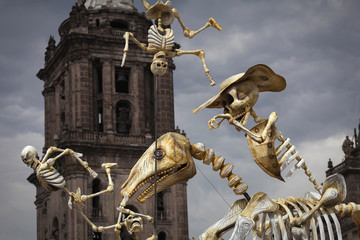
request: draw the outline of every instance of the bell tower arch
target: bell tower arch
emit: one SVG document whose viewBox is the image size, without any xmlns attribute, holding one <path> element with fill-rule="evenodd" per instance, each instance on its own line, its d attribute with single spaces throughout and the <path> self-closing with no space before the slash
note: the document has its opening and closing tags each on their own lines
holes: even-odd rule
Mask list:
<svg viewBox="0 0 360 240">
<path fill-rule="evenodd" d="M 45 102 L 45 149 L 51 146 L 62 148 L 70 148 L 83 154 L 83 159 L 99 174 L 97 179 L 93 179 L 77 164 L 70 161 L 64 161 L 59 166 L 66 181 L 73 192 L 79 186 L 85 194 L 89 194 L 107 184 L 106 172 L 100 167 L 103 162 L 117 162 L 118 169 L 112 169 L 112 175 L 115 186 L 114 192 L 86 202 L 86 215 L 97 225 L 107 226 L 116 222 L 118 214 L 116 208 L 121 201 L 120 188 L 132 167 L 151 143 L 155 140 L 154 104 L 155 100 L 155 80 L 150 70 L 150 66 L 153 58 L 152 54 L 143 53 L 135 44 L 131 43 L 124 68 L 120 67 L 125 42 L 122 37 L 126 30 L 133 32 L 141 42 L 147 42 L 147 32 L 152 24 L 143 14 L 138 12 L 131 0 L 80 0 L 73 7 L 69 17 L 59 27 L 60 42 L 56 44 L 54 37 L 50 37 L 49 43 L 46 49 L 44 67 L 36 74 L 44 83 L 43 95 Z M 43 229 L 54 229 L 53 220 L 56 216 L 56 232 L 58 239 L 93 239 L 93 232 L 77 212 L 67 208 L 68 197 L 60 191 L 49 192 L 41 188 L 33 174 L 27 179 L 36 186 L 37 192 L 36 198 L 38 239 L 51 239 L 52 231 L 43 231 Z M 158 232 L 167 233 L 167 239 L 188 239 L 186 183 L 180 183 L 161 194 L 161 212 L 156 216 Z M 158 136 L 169 131 L 174 131 L 173 71 L 176 67 L 171 63 L 166 74 L 158 78 L 158 111 L 157 122 Z M 138 208 L 142 213 L 153 216 L 155 205 L 153 198 Z M 116 239 L 113 230 L 94 235 L 96 239 Z M 141 239 L 152 235 L 151 228 L 145 224 Z M 133 206 L 140 206 L 135 198 L 128 203 Z"/>
</svg>

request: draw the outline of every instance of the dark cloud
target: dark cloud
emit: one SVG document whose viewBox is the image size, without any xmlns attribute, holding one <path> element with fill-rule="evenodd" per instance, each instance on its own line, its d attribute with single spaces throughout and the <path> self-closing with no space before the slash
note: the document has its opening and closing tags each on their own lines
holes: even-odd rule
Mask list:
<svg viewBox="0 0 360 240">
<path fill-rule="evenodd" d="M 193 30 L 202 27 L 209 17 L 214 17 L 223 27 L 222 32 L 209 28 L 190 40 L 183 37 L 177 21 L 173 25 L 177 42 L 185 49 L 205 49 L 208 68 L 218 86 L 210 87 L 200 59 L 195 56 L 183 56 L 174 59 L 176 66 L 174 83 L 176 124 L 184 130 L 192 143 L 201 142 L 235 165 L 234 172 L 240 175 L 249 186 L 249 194 L 264 191 L 274 198 L 292 195 L 300 196 L 313 188 L 306 182 L 304 173 L 299 170 L 286 184 L 270 178 L 254 163 L 249 152 L 244 135 L 225 122 L 213 132 L 208 129 L 207 122 L 211 117 L 221 112 L 221 109 L 205 109 L 195 115 L 190 111 L 218 92 L 221 81 L 234 74 L 245 71 L 254 64 L 263 63 L 287 79 L 287 88 L 281 93 L 261 93 L 258 102 L 254 108 L 258 115 L 266 118 L 274 110 L 279 116 L 277 126 L 284 136 L 291 138 L 319 182 L 323 182 L 328 158 L 332 158 L 336 165 L 342 158 L 341 144 L 346 134 L 351 136 L 360 116 L 360 49 L 359 0 L 309 0 L 299 1 L 277 0 L 230 1 L 208 0 L 173 0 L 173 7 L 177 8 L 186 25 Z M 76 0 L 56 1 L 34 0 L 27 1 L 21 0 L 13 1 L 5 0 L 0 2 L 0 30 L 1 34 L 0 57 L 0 124 L 1 163 L 7 168 L 1 168 L 0 180 L 0 190 L 7 193 L 0 196 L 0 239 L 16 239 L 35 238 L 35 224 L 34 187 L 25 181 L 30 172 L 20 161 L 19 154 L 23 146 L 31 143 L 41 150 L 43 143 L 43 113 L 42 82 L 36 78 L 37 71 L 42 68 L 45 49 L 50 35 L 54 35 L 58 42 L 58 27 L 67 17 Z M 197 236 L 226 213 L 228 205 L 240 197 L 234 195 L 231 189 L 226 188 L 226 181 L 210 168 L 196 160 L 199 172 L 188 184 L 190 227 L 190 236 Z M 143 12 L 140 1 L 136 1 L 136 7 Z M 19 230 L 15 230 L 14 225 L 24 226 Z M 220 192 L 221 196 L 214 190 L 213 185 Z"/>
</svg>

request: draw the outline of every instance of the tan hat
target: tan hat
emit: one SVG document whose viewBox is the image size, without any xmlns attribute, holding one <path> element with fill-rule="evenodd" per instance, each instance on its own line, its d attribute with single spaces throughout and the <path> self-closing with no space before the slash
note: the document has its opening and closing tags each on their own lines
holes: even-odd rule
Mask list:
<svg viewBox="0 0 360 240">
<path fill-rule="evenodd" d="M 251 67 L 244 73 L 240 73 L 232 76 L 225 80 L 220 84 L 220 92 L 210 99 L 192 111 L 195 113 L 205 108 L 222 108 L 223 97 L 223 93 L 226 89 L 235 84 L 240 82 L 253 81 L 257 85 L 259 92 L 270 91 L 275 92 L 279 92 L 285 89 L 286 85 L 286 80 L 281 76 L 273 72 L 271 68 L 263 64 L 259 64 Z"/>
<path fill-rule="evenodd" d="M 175 17 L 172 11 L 172 4 L 170 0 L 169 0 L 164 4 L 162 0 L 158 0 L 155 4 L 148 9 L 147 10 L 145 14 L 146 18 L 150 20 L 154 19 L 158 19 L 161 18 L 161 23 L 165 25 L 169 25 L 173 22 Z"/>
</svg>

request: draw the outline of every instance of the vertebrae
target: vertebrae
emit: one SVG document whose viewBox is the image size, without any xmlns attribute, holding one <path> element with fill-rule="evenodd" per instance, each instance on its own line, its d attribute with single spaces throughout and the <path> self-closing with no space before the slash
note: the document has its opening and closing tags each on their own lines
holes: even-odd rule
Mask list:
<svg viewBox="0 0 360 240">
<path fill-rule="evenodd" d="M 234 166 L 230 163 L 225 163 L 225 158 L 222 156 L 215 156 L 215 151 L 212 149 L 206 149 L 204 143 L 197 143 L 191 146 L 191 153 L 193 157 L 199 160 L 203 160 L 204 164 L 208 165 L 212 162 L 213 170 L 216 171 L 220 171 L 219 173 L 221 178 L 228 178 L 228 186 L 233 189 L 234 193 L 237 195 L 241 195 L 245 193 L 248 189 L 248 185 L 242 181 L 242 177 L 236 174 L 232 173 Z"/>
</svg>

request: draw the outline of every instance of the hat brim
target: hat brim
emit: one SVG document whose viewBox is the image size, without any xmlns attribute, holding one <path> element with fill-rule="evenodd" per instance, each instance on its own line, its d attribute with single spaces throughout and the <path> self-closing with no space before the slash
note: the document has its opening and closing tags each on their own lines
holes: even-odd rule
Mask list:
<svg viewBox="0 0 360 240">
<path fill-rule="evenodd" d="M 224 81 L 223 83 L 229 83 L 224 87 L 222 88 L 220 92 L 210 99 L 198 107 L 193 110 L 193 113 L 196 113 L 201 110 L 205 108 L 222 108 L 223 106 L 222 100 L 224 91 L 225 91 L 230 87 L 236 84 L 241 82 L 252 81 L 255 83 L 258 88 L 259 92 L 269 91 L 276 92 L 280 92 L 286 88 L 286 80 L 280 75 L 274 73 L 272 69 L 266 65 L 262 64 L 258 64 L 251 67 L 243 74 L 239 74 L 232 76 Z"/>
<path fill-rule="evenodd" d="M 145 14 L 146 18 L 150 20 L 154 19 L 158 19 L 161 18 L 161 20 L 162 24 L 167 25 L 171 25 L 174 20 L 174 15 L 172 11 L 172 3 L 169 1 L 168 0 L 165 4 L 161 1 L 163 0 L 158 0 L 155 4 L 148 9 Z"/>
</svg>

